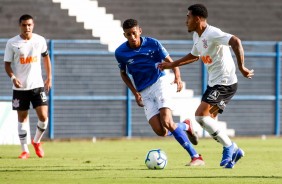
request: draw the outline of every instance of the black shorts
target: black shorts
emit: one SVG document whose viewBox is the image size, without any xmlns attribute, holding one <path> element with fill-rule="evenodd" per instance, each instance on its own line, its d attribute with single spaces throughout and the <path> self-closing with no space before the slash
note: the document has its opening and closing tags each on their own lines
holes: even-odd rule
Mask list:
<svg viewBox="0 0 282 184">
<path fill-rule="evenodd" d="M 205 92 L 202 97 L 202 101 L 203 101 L 211 105 L 217 105 L 219 108 L 219 113 L 222 113 L 227 104 L 231 99 L 233 97 L 237 90 L 237 83 L 235 83 L 235 84 L 227 86 L 221 85 L 216 85 L 212 87 L 208 86 Z"/>
<path fill-rule="evenodd" d="M 39 88 L 34 88 L 36 89 L 22 91 L 18 90 L 13 90 L 13 98 L 12 102 L 13 110 L 28 110 L 30 106 L 30 103 L 32 103 L 33 108 L 35 108 L 39 106 L 47 105 L 47 98 L 43 87 Z"/>
</svg>

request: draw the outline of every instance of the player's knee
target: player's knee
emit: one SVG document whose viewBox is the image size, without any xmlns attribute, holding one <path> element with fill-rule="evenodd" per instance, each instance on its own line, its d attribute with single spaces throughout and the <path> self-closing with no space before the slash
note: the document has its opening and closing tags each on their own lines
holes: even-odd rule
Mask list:
<svg viewBox="0 0 282 184">
<path fill-rule="evenodd" d="M 163 137 L 165 137 L 167 135 L 166 131 L 157 131 L 159 132 L 155 132 L 158 136 Z"/>
<path fill-rule="evenodd" d="M 153 130 L 158 136 L 165 137 L 167 134 L 167 130 L 164 128 L 160 128 L 162 127 L 158 128 L 153 128 Z"/>
<path fill-rule="evenodd" d="M 177 127 L 177 125 L 170 119 L 166 119 L 168 120 L 163 120 L 161 121 L 164 128 L 170 131 L 172 131 L 176 129 Z"/>
<path fill-rule="evenodd" d="M 28 113 L 26 112 L 19 112 L 18 110 L 18 121 L 21 122 L 27 122 L 28 120 Z"/>
<path fill-rule="evenodd" d="M 43 116 L 38 116 L 38 120 L 42 122 L 46 122 L 47 121 L 48 123 L 48 116 L 42 115 Z"/>
<path fill-rule="evenodd" d="M 195 112 L 195 116 L 204 116 L 204 113 L 202 109 L 200 108 L 198 108 Z"/>
</svg>

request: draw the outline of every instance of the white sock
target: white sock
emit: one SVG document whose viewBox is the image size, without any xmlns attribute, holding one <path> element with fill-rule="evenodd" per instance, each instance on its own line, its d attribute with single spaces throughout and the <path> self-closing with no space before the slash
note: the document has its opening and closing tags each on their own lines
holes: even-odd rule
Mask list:
<svg viewBox="0 0 282 184">
<path fill-rule="evenodd" d="M 39 143 L 41 141 L 41 137 L 42 138 L 45 131 L 47 127 L 48 123 L 48 117 L 45 122 L 41 122 L 39 119 L 38 122 L 35 135 L 34 138 L 34 143 Z"/>
<path fill-rule="evenodd" d="M 29 124 L 25 123 L 18 122 L 18 133 L 21 145 L 21 147 L 23 152 L 28 152 L 29 154 L 29 151 L 27 143 L 27 133 L 28 125 Z"/>
<path fill-rule="evenodd" d="M 219 128 L 218 123 L 218 122 L 209 116 L 196 116 L 196 119 L 199 124 L 211 135 L 214 139 L 225 147 L 228 147 L 232 145 L 232 141 L 230 139 L 227 135 L 226 132 Z"/>
</svg>

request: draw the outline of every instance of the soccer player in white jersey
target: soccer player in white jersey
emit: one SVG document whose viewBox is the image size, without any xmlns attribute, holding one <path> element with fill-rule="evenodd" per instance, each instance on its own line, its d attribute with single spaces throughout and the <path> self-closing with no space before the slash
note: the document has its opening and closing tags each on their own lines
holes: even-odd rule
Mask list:
<svg viewBox="0 0 282 184">
<path fill-rule="evenodd" d="M 166 79 L 165 72 L 162 71 L 156 66 L 163 61 L 168 62 L 173 62 L 166 50 L 157 39 L 146 37 L 141 37 L 142 30 L 139 26 L 137 20 L 129 19 L 124 21 L 123 25 L 124 35 L 128 40 L 122 44 L 116 49 L 115 54 L 116 59 L 119 65 L 121 78 L 131 91 L 135 97 L 136 102 L 140 107 L 144 107 L 146 117 L 154 132 L 159 136 L 173 135 L 182 147 L 187 151 L 191 158 L 191 160 L 186 166 L 200 166 L 205 164 L 201 156 L 196 151 L 191 143 L 197 144 L 197 138 L 193 132 L 191 122 L 188 120 L 176 124 L 173 122 L 171 109 L 172 109 L 170 89 L 171 87 L 170 81 Z M 174 67 L 173 71 L 175 75 L 174 83 L 177 83 L 177 91 L 182 90 L 182 83 L 179 69 Z M 133 83 L 128 74 L 128 73 L 132 75 Z"/>
<path fill-rule="evenodd" d="M 38 117 L 38 121 L 35 135 L 32 144 L 38 157 L 44 157 L 44 152 L 40 142 L 44 132 L 46 130 L 48 123 L 48 113 L 47 98 L 45 92 L 49 91 L 51 87 L 51 64 L 48 52 L 45 38 L 37 34 L 33 33 L 34 23 L 33 17 L 27 14 L 20 17 L 19 22 L 20 34 L 8 40 L 6 45 L 4 59 L 6 72 L 13 84 L 13 97 L 12 102 L 13 110 L 16 110 L 18 115 L 18 131 L 22 149 L 22 152 L 18 158 L 25 159 L 30 158 L 30 155 L 27 143 L 27 130 L 28 112 L 31 102 Z M 46 72 L 46 80 L 43 82 L 41 67 L 41 58 L 42 56 Z"/>
<path fill-rule="evenodd" d="M 207 23 L 208 12 L 206 7 L 201 4 L 193 4 L 188 9 L 186 24 L 189 32 L 194 32 L 193 39 L 194 44 L 191 52 L 182 58 L 171 63 L 163 63 L 159 65 L 159 69 L 170 69 L 175 67 L 192 63 L 200 59 L 207 67 L 208 73 L 209 75 L 207 88 L 202 97 L 201 103 L 195 112 L 196 120 L 211 136 L 223 146 L 223 154 L 220 166 L 227 168 L 233 168 L 235 164 L 240 158 L 244 156 L 244 151 L 238 147 L 235 143 L 231 141 L 226 132 L 220 129 L 216 120 L 218 113 L 222 113 L 226 105 L 234 95 L 237 89 L 237 77 L 235 73 L 235 65 L 229 47 L 230 45 L 236 56 L 238 67 L 243 76 L 250 79 L 254 75 L 254 71 L 247 69 L 244 65 L 244 51 L 240 39 L 233 35 L 224 32 L 217 28 L 212 26 Z"/>
</svg>

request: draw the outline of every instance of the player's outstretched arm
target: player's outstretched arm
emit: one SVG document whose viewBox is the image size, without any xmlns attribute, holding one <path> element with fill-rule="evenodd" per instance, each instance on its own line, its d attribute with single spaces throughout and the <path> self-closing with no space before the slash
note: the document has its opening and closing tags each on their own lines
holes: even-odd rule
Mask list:
<svg viewBox="0 0 282 184">
<path fill-rule="evenodd" d="M 232 49 L 235 54 L 237 61 L 238 67 L 244 77 L 251 79 L 254 74 L 254 70 L 250 70 L 244 66 L 244 51 L 243 47 L 241 43 L 241 40 L 235 36 L 232 36 L 230 40 L 229 41 L 229 45 L 230 45 Z"/>
<path fill-rule="evenodd" d="M 197 56 L 195 56 L 190 53 L 185 56 L 171 63 L 166 62 L 160 63 L 158 67 L 162 70 L 167 69 L 169 69 L 180 66 L 192 63 L 198 60 L 200 58 Z"/>
<path fill-rule="evenodd" d="M 183 87 L 183 83 L 181 79 L 181 76 L 179 67 L 175 67 L 171 69 L 173 70 L 175 77 L 173 83 L 177 84 L 177 92 L 180 92 L 181 91 Z M 173 61 L 170 56 L 167 56 L 164 60 L 164 62 L 170 63 L 174 62 Z"/>
</svg>

